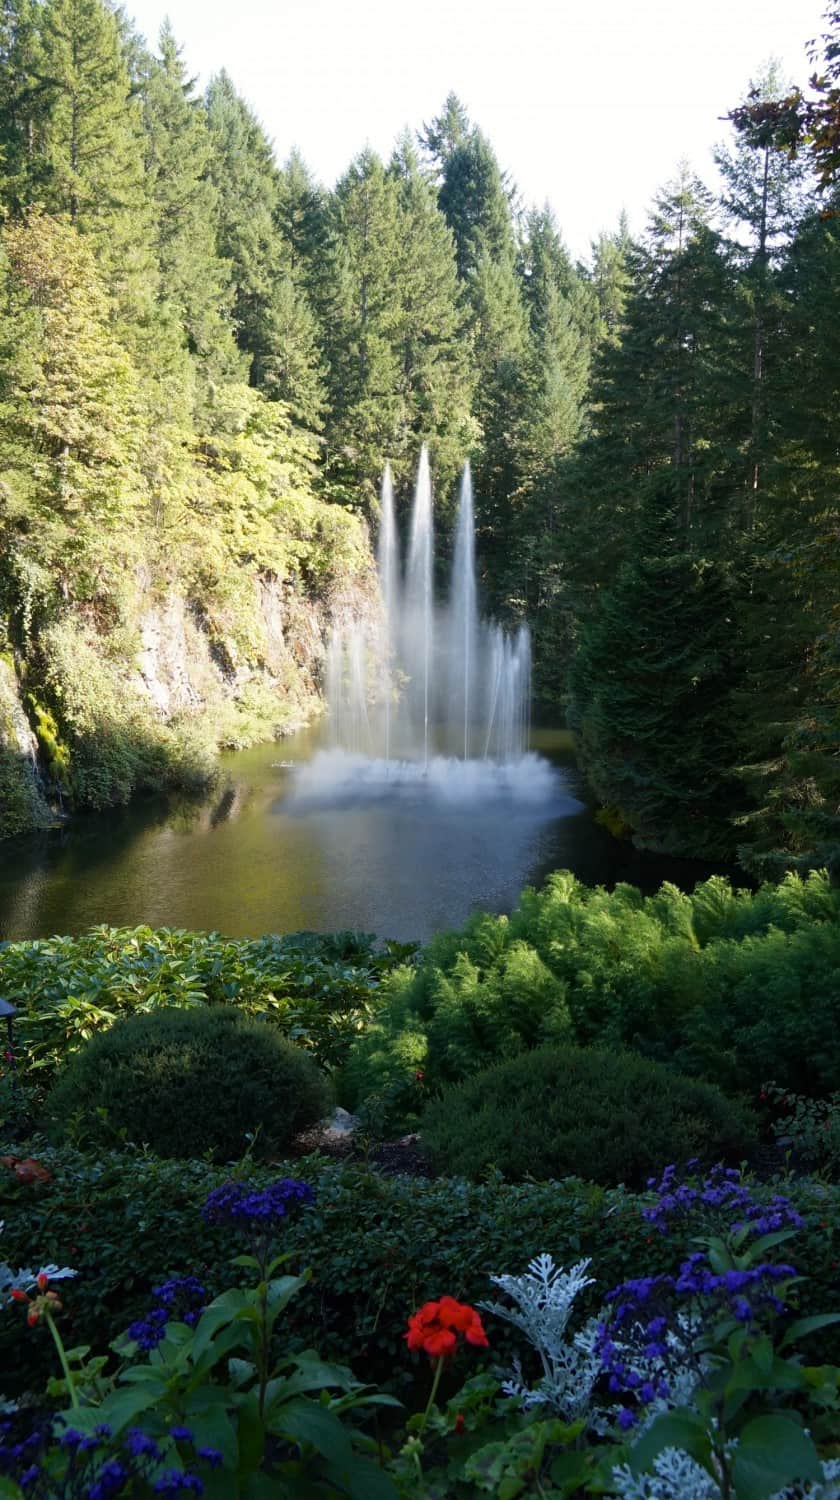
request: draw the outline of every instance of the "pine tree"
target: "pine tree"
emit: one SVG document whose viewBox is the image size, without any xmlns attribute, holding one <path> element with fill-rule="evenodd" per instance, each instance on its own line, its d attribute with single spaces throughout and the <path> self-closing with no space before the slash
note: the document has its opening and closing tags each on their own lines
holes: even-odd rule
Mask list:
<svg viewBox="0 0 840 1500">
<path fill-rule="evenodd" d="M 733 584 L 725 567 L 684 553 L 682 508 L 671 485 L 651 495 L 638 524 L 632 554 L 609 589 L 602 591 L 583 625 L 571 678 L 569 720 L 576 730 L 580 757 L 591 784 L 613 820 L 630 828 L 638 844 L 668 852 L 716 857 L 732 852 L 733 834 L 728 821 L 740 794 L 733 775 L 734 739 L 727 709 L 738 666 L 732 622 Z"/>
<path fill-rule="evenodd" d="M 730 354 L 725 314 L 733 294 L 727 260 L 709 220 L 712 205 L 709 194 L 686 170 L 657 197 L 645 237 L 630 259 L 634 288 L 625 307 L 621 342 L 603 341 L 597 357 L 592 390 L 592 432 L 584 443 L 568 478 L 571 565 L 583 600 L 587 591 L 613 579 L 632 536 L 634 521 L 647 495 L 660 489 L 664 473 L 681 510 L 684 548 L 718 555 L 715 540 L 731 526 L 732 454 L 743 434 L 745 416 L 733 399 L 728 377 Z"/>
<path fill-rule="evenodd" d="M 154 202 L 154 242 L 160 273 L 159 296 L 172 306 L 186 337 L 188 348 L 199 359 L 207 375 L 234 374 L 238 365 L 230 313 L 232 294 L 229 270 L 217 251 L 217 193 L 208 176 L 213 145 L 202 103 L 196 96 L 168 22 L 161 31 L 158 56 L 150 60 L 143 90 L 146 187 Z"/>
<path fill-rule="evenodd" d="M 721 206 L 736 235 L 734 247 L 740 266 L 740 330 L 745 346 L 742 358 L 749 383 L 750 430 L 744 478 L 744 526 L 748 533 L 754 529 L 765 484 L 765 470 L 771 446 L 767 372 L 774 355 L 775 333 L 779 313 L 775 281 L 775 264 L 784 246 L 788 244 L 803 210 L 804 164 L 790 154 L 785 142 L 786 88 L 773 64 L 750 91 L 754 111 L 737 132 L 734 147 L 719 147 L 715 158 L 725 186 Z"/>
<path fill-rule="evenodd" d="M 238 345 L 249 358 L 251 382 L 276 399 L 287 400 L 306 426 L 318 428 L 323 404 L 323 377 L 314 321 L 302 288 L 295 279 L 291 253 L 277 222 L 280 209 L 280 179 L 269 142 L 258 120 L 237 94 L 228 76 L 221 72 L 208 87 L 206 106 L 212 145 L 210 173 L 218 195 L 219 253 L 231 266 L 234 294 L 233 315 Z"/>
<path fill-rule="evenodd" d="M 346 499 L 375 501 L 378 480 L 385 461 L 391 457 L 395 435 L 408 424 L 400 383 L 401 270 L 402 252 L 400 237 L 399 184 L 387 174 L 381 160 L 368 148 L 355 159 L 336 187 L 332 207 L 332 270 L 334 300 L 326 330 L 331 420 L 327 431 L 329 470 L 332 480 Z"/>
<path fill-rule="evenodd" d="M 319 321 L 329 301 L 329 208 L 327 196 L 314 180 L 300 152 L 293 150 L 278 175 L 276 204 L 274 216 L 288 254 L 290 270 L 297 286 L 302 289 L 315 318 Z"/>
<path fill-rule="evenodd" d="M 618 344 L 632 279 L 630 265 L 632 242 L 626 217 L 622 214 L 617 232 L 601 233 L 592 246 L 592 265 L 589 279 L 594 299 L 595 321 L 593 342 L 596 346 L 605 341 L 613 345 Z"/>
<path fill-rule="evenodd" d="M 388 176 L 397 183 L 399 268 L 398 277 L 400 311 L 394 338 L 399 359 L 398 387 L 405 407 L 407 423 L 404 441 L 394 446 L 393 457 L 398 471 L 412 471 L 421 441 L 432 441 L 438 493 L 450 492 L 474 437 L 470 414 L 473 389 L 467 321 L 460 299 L 452 235 L 438 207 L 434 189 L 423 174 L 411 140 L 407 135 L 399 144 L 388 167 Z"/>
<path fill-rule="evenodd" d="M 116 16 L 101 0 L 44 0 L 37 12 L 38 45 L 34 83 L 38 90 L 40 118 L 33 154 L 37 161 L 38 201 L 51 213 L 65 214 L 90 240 L 123 317 L 130 321 L 149 305 L 155 288 L 150 205 L 145 189 L 142 132 L 139 103 L 133 93 Z"/>
<path fill-rule="evenodd" d="M 84 598 L 93 587 L 103 591 L 104 534 L 118 526 L 126 530 L 145 493 L 138 460 L 142 436 L 137 378 L 130 359 L 117 343 L 109 323 L 109 302 L 88 243 L 71 224 L 32 212 L 27 221 L 7 226 L 2 235 L 7 268 L 4 292 L 4 315 L 18 320 L 27 333 L 16 347 L 5 347 L 0 414 L 4 460 L 4 526 L 29 539 L 18 542 L 35 562 L 46 560 L 59 570 L 66 596 L 72 588 Z"/>
</svg>

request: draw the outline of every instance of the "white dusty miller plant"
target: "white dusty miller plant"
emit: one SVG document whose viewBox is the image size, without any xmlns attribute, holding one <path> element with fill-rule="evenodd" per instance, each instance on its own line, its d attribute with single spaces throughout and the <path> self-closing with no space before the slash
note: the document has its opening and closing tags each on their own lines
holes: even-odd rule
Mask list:
<svg viewBox="0 0 840 1500">
<path fill-rule="evenodd" d="M 518 1398 L 526 1409 L 543 1405 L 567 1422 L 585 1418 L 591 1431 L 602 1433 L 613 1427 L 616 1411 L 593 1404 L 593 1391 L 603 1369 L 595 1348 L 600 1320 L 591 1318 L 575 1335 L 568 1334 L 576 1297 L 595 1281 L 586 1274 L 591 1260 L 584 1259 L 567 1270 L 556 1266 L 551 1255 L 543 1253 L 531 1261 L 525 1274 L 493 1276 L 490 1280 L 507 1294 L 514 1306 L 485 1301 L 478 1305 L 518 1328 L 536 1350 L 544 1373 L 536 1385 L 529 1386 L 524 1378 L 520 1361 L 514 1361 L 513 1377 L 503 1382 L 504 1393 Z M 690 1403 L 703 1362 L 689 1359 L 691 1332 L 683 1316 L 666 1335 L 670 1360 L 668 1397 L 649 1401 L 637 1431 L 642 1431 L 664 1410 Z M 653 1378 L 655 1361 L 646 1361 L 637 1348 L 616 1341 L 628 1370 L 638 1375 L 640 1384 Z"/>
<path fill-rule="evenodd" d="M 688 1454 L 675 1448 L 666 1448 L 655 1457 L 652 1474 L 634 1475 L 627 1464 L 613 1469 L 614 1492 L 622 1500 L 720 1500 L 723 1492 L 714 1478 Z M 824 1461 L 822 1481 L 804 1483 L 778 1492 L 768 1500 L 840 1500 L 840 1459 Z"/>
<path fill-rule="evenodd" d="M 514 1378 L 505 1382 L 503 1388 L 506 1394 L 517 1396 L 526 1407 L 546 1405 L 568 1422 L 591 1416 L 592 1392 L 601 1371 L 600 1361 L 594 1350 L 597 1325 L 593 1319 L 574 1338 L 567 1338 L 567 1331 L 576 1298 L 585 1287 L 594 1284 L 594 1279 L 586 1274 L 591 1260 L 582 1260 L 567 1270 L 556 1266 L 550 1254 L 541 1254 L 531 1261 L 526 1272 L 520 1276 L 503 1275 L 491 1277 L 492 1282 L 503 1290 L 514 1304 L 513 1308 L 498 1302 L 483 1302 L 478 1305 L 505 1320 L 520 1330 L 536 1350 L 543 1368 L 543 1376 L 533 1388 L 524 1382 L 520 1363 L 516 1364 Z"/>
</svg>

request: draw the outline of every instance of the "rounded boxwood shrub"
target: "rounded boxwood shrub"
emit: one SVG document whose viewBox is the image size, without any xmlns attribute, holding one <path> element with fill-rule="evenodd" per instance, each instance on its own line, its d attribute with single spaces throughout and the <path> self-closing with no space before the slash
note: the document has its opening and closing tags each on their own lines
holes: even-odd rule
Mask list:
<svg viewBox="0 0 840 1500">
<path fill-rule="evenodd" d="M 702 1162 L 741 1158 L 755 1142 L 756 1129 L 750 1114 L 715 1086 L 683 1076 L 634 1054 L 565 1046 L 536 1049 L 486 1069 L 449 1088 L 429 1105 L 421 1121 L 422 1143 L 435 1169 L 476 1180 L 495 1167 L 510 1181 L 578 1176 L 600 1184 L 638 1186 L 670 1162 L 683 1163 L 694 1156 Z"/>
<path fill-rule="evenodd" d="M 128 1142 L 147 1146 L 163 1157 L 211 1156 L 220 1161 L 241 1155 L 257 1129 L 257 1155 L 283 1146 L 300 1130 L 324 1115 L 331 1101 L 330 1083 L 308 1054 L 282 1037 L 268 1024 L 246 1018 L 231 1007 L 163 1008 L 123 1020 L 94 1038 L 67 1063 L 47 1101 L 47 1129 L 55 1139 L 76 1139 L 88 1145 Z"/>
</svg>

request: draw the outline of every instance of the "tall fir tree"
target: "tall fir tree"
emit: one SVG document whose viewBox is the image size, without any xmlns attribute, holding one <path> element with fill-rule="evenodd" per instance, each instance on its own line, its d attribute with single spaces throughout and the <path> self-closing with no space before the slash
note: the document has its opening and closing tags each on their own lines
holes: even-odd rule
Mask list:
<svg viewBox="0 0 840 1500">
<path fill-rule="evenodd" d="M 304 425 L 318 428 L 324 401 L 323 376 L 315 323 L 304 292 L 294 277 L 291 253 L 278 224 L 280 179 L 270 142 L 255 115 L 237 94 L 229 77 L 223 72 L 210 82 L 206 102 L 208 123 L 213 146 L 209 170 L 218 195 L 219 253 L 231 266 L 234 296 L 233 315 L 238 345 L 249 358 L 251 382 L 274 398 L 288 402 Z"/>
<path fill-rule="evenodd" d="M 648 496 L 635 531 L 632 552 L 611 586 L 600 593 L 582 628 L 570 684 L 570 720 L 577 733 L 581 761 L 591 783 L 615 825 L 623 825 L 643 848 L 717 858 L 732 854 L 734 839 L 730 818 L 740 799 L 732 768 L 736 745 L 727 705 L 739 669 L 732 623 L 734 596 L 732 577 L 723 565 L 685 553 L 682 506 L 672 480 Z"/>
<path fill-rule="evenodd" d="M 132 87 L 117 18 L 102 0 L 43 0 L 36 13 L 38 38 L 33 84 L 38 90 L 40 119 L 30 157 L 38 187 L 37 200 L 50 213 L 64 214 L 92 243 L 120 316 L 127 324 L 144 315 L 154 298 L 156 283 L 151 206 L 145 185 L 142 129 L 139 102 Z"/>
<path fill-rule="evenodd" d="M 175 312 L 190 349 L 210 377 L 236 373 L 238 365 L 230 309 L 232 298 L 229 268 L 218 253 L 218 193 L 208 177 L 213 146 L 202 101 L 196 96 L 169 23 L 165 23 L 160 34 L 158 55 L 150 59 L 143 91 L 146 184 L 154 205 L 154 242 L 160 272 L 159 295 Z"/>
</svg>

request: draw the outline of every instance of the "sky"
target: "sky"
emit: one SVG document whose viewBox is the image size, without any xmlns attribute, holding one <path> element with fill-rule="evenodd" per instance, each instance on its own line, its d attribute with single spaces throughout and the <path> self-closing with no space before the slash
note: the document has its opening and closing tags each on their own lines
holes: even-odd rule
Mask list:
<svg viewBox="0 0 840 1500">
<path fill-rule="evenodd" d="M 143 36 L 153 42 L 166 15 L 184 49 L 185 61 L 201 85 L 223 67 L 263 122 L 281 163 L 296 145 L 319 180 L 330 187 L 366 144 L 387 157 L 399 132 L 432 119 L 453 90 L 488 137 L 526 204 L 550 203 L 572 253 L 584 257 L 600 229 L 613 229 L 623 208 L 634 231 L 642 230 L 652 196 L 684 157 L 714 187 L 711 147 L 728 133 L 721 117 L 742 98 L 751 79 L 775 56 L 789 78 L 804 85 L 810 71 L 805 44 L 822 32 L 823 0 L 599 0 L 423 0 L 235 0 L 123 0 Z"/>
</svg>

